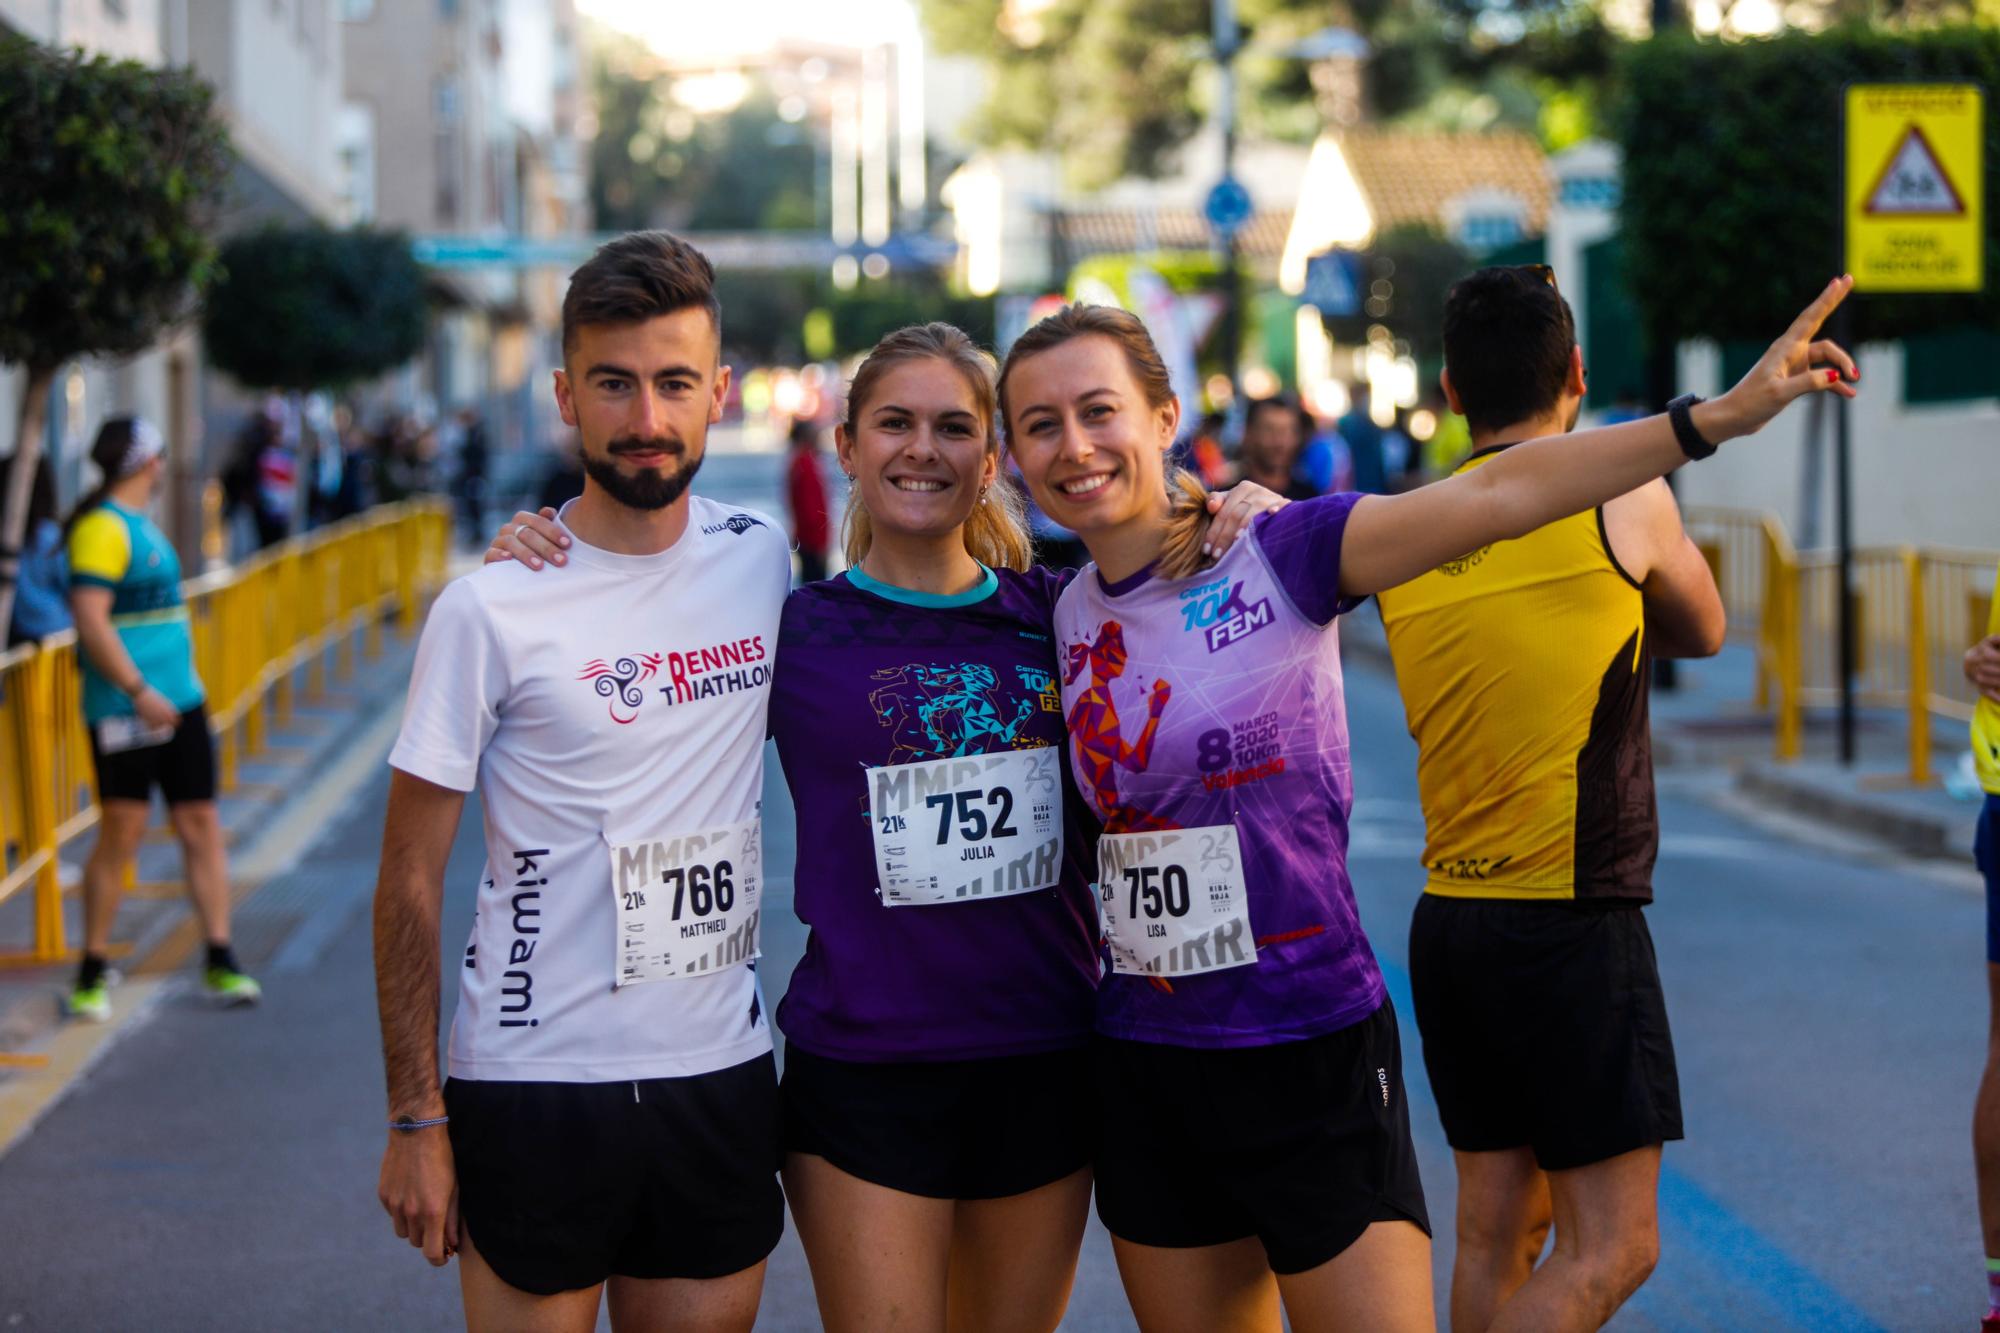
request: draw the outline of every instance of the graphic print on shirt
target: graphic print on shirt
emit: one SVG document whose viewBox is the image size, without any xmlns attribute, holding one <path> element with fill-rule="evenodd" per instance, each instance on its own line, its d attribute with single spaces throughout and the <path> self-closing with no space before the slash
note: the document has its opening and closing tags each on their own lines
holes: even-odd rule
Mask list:
<svg viewBox="0 0 2000 1333">
<path fill-rule="evenodd" d="M 609 707 L 610 717 L 621 726 L 636 720 L 637 709 L 644 703 L 644 693 L 637 686 L 637 682 L 648 679 L 656 673 L 663 660 L 660 654 L 642 654 L 637 657 L 619 657 L 612 665 L 599 658 L 587 663 L 576 679 L 593 681 L 596 694 L 612 701 Z M 632 712 L 621 715 L 618 707 L 621 703 Z"/>
<path fill-rule="evenodd" d="M 528 1016 L 533 1007 L 534 976 L 528 969 L 541 938 L 541 897 L 549 882 L 540 860 L 550 855 L 550 848 L 513 849 L 515 879 L 511 896 L 512 932 L 507 969 L 502 975 L 499 1026 L 503 1028 L 539 1027 L 539 1018 Z"/>
<path fill-rule="evenodd" d="M 886 682 L 870 694 L 870 703 L 880 724 L 893 729 L 892 764 L 985 753 L 995 748 L 1042 744 L 1024 735 L 1025 726 L 1036 710 L 1039 695 L 1003 700 L 996 671 L 986 664 L 961 662 L 953 664 L 912 663 L 871 673 L 871 680 Z"/>
<path fill-rule="evenodd" d="M 1089 787 L 1089 794 L 1108 833 L 1160 830 L 1173 827 L 1118 796 L 1116 769 L 1121 766 L 1135 772 L 1144 772 L 1150 764 L 1154 740 L 1172 693 L 1169 683 L 1156 679 L 1147 700 L 1148 718 L 1135 744 L 1126 744 L 1110 683 L 1122 676 L 1127 660 L 1123 628 L 1118 621 L 1105 621 L 1090 644 L 1079 643 L 1066 646 L 1065 685 L 1074 686 L 1087 665 L 1091 682 L 1078 696 L 1066 719 L 1074 750 Z"/>
<path fill-rule="evenodd" d="M 1304 1039 L 1346 1026 L 1380 1006 L 1384 987 L 1354 906 L 1345 860 L 1352 787 L 1337 633 L 1339 541 L 1352 497 L 1298 503 L 1266 516 L 1208 571 L 1181 581 L 1142 575 L 1111 583 L 1089 569 L 1066 588 L 1056 608 L 1055 630 L 1067 672 L 1062 695 L 1072 727 L 1072 770 L 1093 807 L 1131 832 L 1101 837 L 1096 881 L 1101 909 L 1107 884 L 1119 895 L 1112 939 L 1137 954 L 1165 950 L 1158 975 L 1149 975 L 1142 955 L 1104 979 L 1099 992 L 1098 1032 L 1113 1038 L 1219 1048 Z M 1233 947 L 1256 945 L 1256 962 L 1203 970 L 1197 935 L 1174 932 L 1211 901 L 1202 837 L 1226 828 L 1235 831 L 1246 931 L 1239 937 L 1209 935 L 1209 964 L 1237 963 Z M 1172 690 L 1147 747 L 1138 707 L 1163 680 Z M 1104 865 L 1104 849 L 1145 854 L 1145 838 L 1172 857 L 1130 856 Z M 1175 833 L 1195 836 L 1191 861 L 1165 843 Z M 1273 620 L 1258 625 L 1257 607 L 1268 601 Z M 1135 828 L 1132 813 L 1148 817 L 1152 828 Z M 1224 624 L 1246 633 L 1209 635 Z"/>
<path fill-rule="evenodd" d="M 1179 595 L 1185 631 L 1200 631 L 1210 653 L 1223 649 L 1274 623 L 1275 615 L 1270 598 L 1258 598 L 1253 602 L 1244 598 L 1245 581 L 1223 578 L 1183 590 Z"/>
<path fill-rule="evenodd" d="M 621 726 L 635 721 L 649 689 L 663 697 L 670 704 L 679 704 L 762 687 L 770 681 L 770 668 L 762 634 L 741 639 L 682 651 L 639 652 L 609 661 L 598 657 L 585 664 L 576 680 L 591 682 L 596 693 L 607 700 L 610 717 Z M 663 685 L 639 688 L 664 670 L 667 680 Z"/>
<path fill-rule="evenodd" d="M 752 528 L 765 526 L 762 520 L 749 514 L 737 513 L 732 515 L 725 521 L 704 526 L 701 530 L 704 535 L 714 535 L 725 531 L 740 536 Z"/>
</svg>

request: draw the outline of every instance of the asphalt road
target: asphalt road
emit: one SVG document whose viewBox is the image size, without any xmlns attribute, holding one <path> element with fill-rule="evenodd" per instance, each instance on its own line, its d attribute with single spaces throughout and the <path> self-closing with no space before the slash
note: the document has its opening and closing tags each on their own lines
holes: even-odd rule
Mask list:
<svg viewBox="0 0 2000 1333">
<path fill-rule="evenodd" d="M 1967 1125 L 1985 1039 L 1980 900 L 1968 878 L 1858 853 L 1827 832 L 1788 836 L 1711 803 L 1709 780 L 1668 774 L 1661 808 L 1666 835 L 1651 915 L 1678 1045 L 1689 1141 L 1670 1147 L 1662 1190 L 1663 1258 L 1655 1277 L 1612 1326 L 1621 1329 L 1970 1329 L 1982 1291 Z M 365 888 L 373 879 L 387 771 L 338 812 L 289 880 L 265 888 L 313 905 L 298 933 L 263 958 L 268 1001 L 254 1012 L 210 1013 L 187 991 L 167 995 L 0 1164 L 0 1330 L 448 1329 L 460 1326 L 455 1274 L 434 1271 L 393 1234 L 373 1195 L 384 1131 Z M 1408 916 L 1421 880 L 1413 752 L 1387 675 L 1352 659 L 1347 688 L 1358 794 L 1353 865 L 1362 914 L 1404 1014 L 1407 1069 L 1442 1275 L 1448 1272 L 1453 1195 L 1449 1161 L 1423 1079 L 1403 972 Z M 1092 1227 L 1067 1329 L 1129 1329 L 1105 1237 Z M 816 1328 L 803 1260 L 789 1234 L 773 1263 L 760 1328 Z M 442 964 L 461 948 L 482 855 L 470 806 L 450 866 Z M 803 949 L 803 932 L 784 907 L 790 884 L 773 879 L 762 972 L 773 1000 Z M 702 489 L 767 505 L 776 459 L 720 455 L 709 462 Z M 767 781 L 769 864 L 777 871 L 795 854 L 775 758 Z"/>
</svg>

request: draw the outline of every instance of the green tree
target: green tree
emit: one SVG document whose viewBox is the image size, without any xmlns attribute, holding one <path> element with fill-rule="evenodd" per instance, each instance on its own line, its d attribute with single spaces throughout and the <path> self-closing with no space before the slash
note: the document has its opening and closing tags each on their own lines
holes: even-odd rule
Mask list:
<svg viewBox="0 0 2000 1333">
<path fill-rule="evenodd" d="M 920 0 L 928 30 L 940 49 L 980 57 L 993 83 L 974 130 L 984 141 L 1059 151 L 1077 183 L 1090 188 L 1127 175 L 1156 176 L 1171 168 L 1176 153 L 1210 115 L 1211 6 L 1208 0 L 1061 0 L 1029 7 L 1005 0 Z M 1543 98 L 1562 88 L 1593 101 L 1596 82 L 1610 72 L 1615 44 L 1595 5 L 1584 0 L 1354 0 L 1330 6 L 1321 0 L 1240 0 L 1238 11 L 1246 45 L 1238 63 L 1244 90 L 1240 110 L 1247 130 L 1282 139 L 1309 140 L 1321 130 L 1308 64 L 1286 50 L 1329 23 L 1349 27 L 1372 44 L 1365 79 L 1369 108 L 1378 118 L 1419 115 L 1460 128 L 1477 128 L 1500 121 L 1536 129 Z M 1565 109 L 1565 132 L 1574 137 L 1575 106 Z"/>
<path fill-rule="evenodd" d="M 26 369 L 13 462 L 0 515 L 0 625 L 10 617 L 33 472 L 39 460 L 48 392 L 58 368 L 78 356 L 131 354 L 150 346 L 165 328 L 187 316 L 215 265 L 210 223 L 233 157 L 226 130 L 213 108 L 213 90 L 189 72 L 48 49 L 18 36 L 0 36 L 0 253 L 0 360 Z"/>
<path fill-rule="evenodd" d="M 1364 76 L 1366 114 L 1377 120 L 1462 131 L 1507 126 L 1537 132 L 1552 152 L 1598 133 L 1617 97 L 1618 53 L 1627 41 L 1606 22 L 1603 0 L 1237 0 L 1246 45 L 1237 62 L 1243 86 L 1238 110 L 1246 131 L 1281 140 L 1307 141 L 1321 130 L 1308 63 L 1285 50 L 1323 26 L 1346 26 L 1370 45 Z M 1210 116 L 1213 82 L 1201 73 L 1212 57 L 1210 0 L 918 0 L 927 29 L 939 49 L 980 59 L 992 82 L 973 129 L 982 142 L 1056 150 L 1078 186 L 1095 187 L 1125 176 L 1154 177 L 1172 169 L 1176 152 Z M 2000 0 L 1794 0 L 1784 11 L 1816 29 L 1846 19 L 1902 27 L 1973 17 L 2000 18 Z M 1738 0 L 1722 0 L 1718 10 L 1727 23 Z"/>
<path fill-rule="evenodd" d="M 422 348 L 427 312 L 422 271 L 411 255 L 409 239 L 399 232 L 311 228 L 270 228 L 232 238 L 221 250 L 224 273 L 210 292 L 203 317 L 203 336 L 210 361 L 245 386 L 296 391 L 344 387 L 402 365 Z"/>
<path fill-rule="evenodd" d="M 807 126 L 784 120 L 768 87 L 758 82 L 740 105 L 721 114 L 699 115 L 674 101 L 671 82 L 640 43 L 603 34 L 592 52 L 592 72 L 599 126 L 592 148 L 591 193 L 597 224 L 611 231 L 661 227 L 676 231 L 810 229 L 817 223 L 817 151 Z"/>
</svg>

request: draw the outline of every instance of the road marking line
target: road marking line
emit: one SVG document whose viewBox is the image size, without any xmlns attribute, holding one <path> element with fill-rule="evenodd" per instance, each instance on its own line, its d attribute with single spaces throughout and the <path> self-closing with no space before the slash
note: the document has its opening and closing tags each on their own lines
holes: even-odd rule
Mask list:
<svg viewBox="0 0 2000 1333">
<path fill-rule="evenodd" d="M 45 1049 L 49 1064 L 32 1075 L 0 1080 L 0 1159 L 32 1129 L 65 1093 L 114 1045 L 144 1024 L 172 985 L 172 978 L 132 978 L 115 990 L 116 1001 L 111 1021 L 101 1024 L 67 1021 L 58 1025 Z"/>
</svg>

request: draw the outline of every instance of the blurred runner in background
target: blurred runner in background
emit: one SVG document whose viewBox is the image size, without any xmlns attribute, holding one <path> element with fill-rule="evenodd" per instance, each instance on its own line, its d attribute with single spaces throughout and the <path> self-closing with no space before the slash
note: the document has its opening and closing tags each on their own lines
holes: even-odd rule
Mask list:
<svg viewBox="0 0 2000 1333">
<path fill-rule="evenodd" d="M 808 419 L 793 420 L 789 430 L 789 457 L 787 466 L 786 495 L 802 584 L 822 581 L 827 575 L 830 540 L 829 507 L 825 483 L 818 465 L 820 427 Z"/>
<path fill-rule="evenodd" d="M 83 696 L 101 814 L 97 840 L 84 869 L 85 945 L 77 980 L 64 1005 L 69 1016 L 103 1022 L 110 1017 L 106 959 L 126 868 L 133 858 L 149 817 L 152 788 L 160 788 L 182 853 L 187 890 L 207 942 L 205 982 L 209 996 L 221 1004 L 251 1004 L 261 996 L 258 984 L 239 969 L 231 949 L 226 851 L 215 799 L 216 765 L 175 548 L 144 511 L 156 496 L 163 468 L 164 442 L 156 428 L 139 417 L 116 417 L 103 424 L 90 453 L 103 478 L 79 503 L 66 524 L 72 607 L 77 625 Z"/>
</svg>

